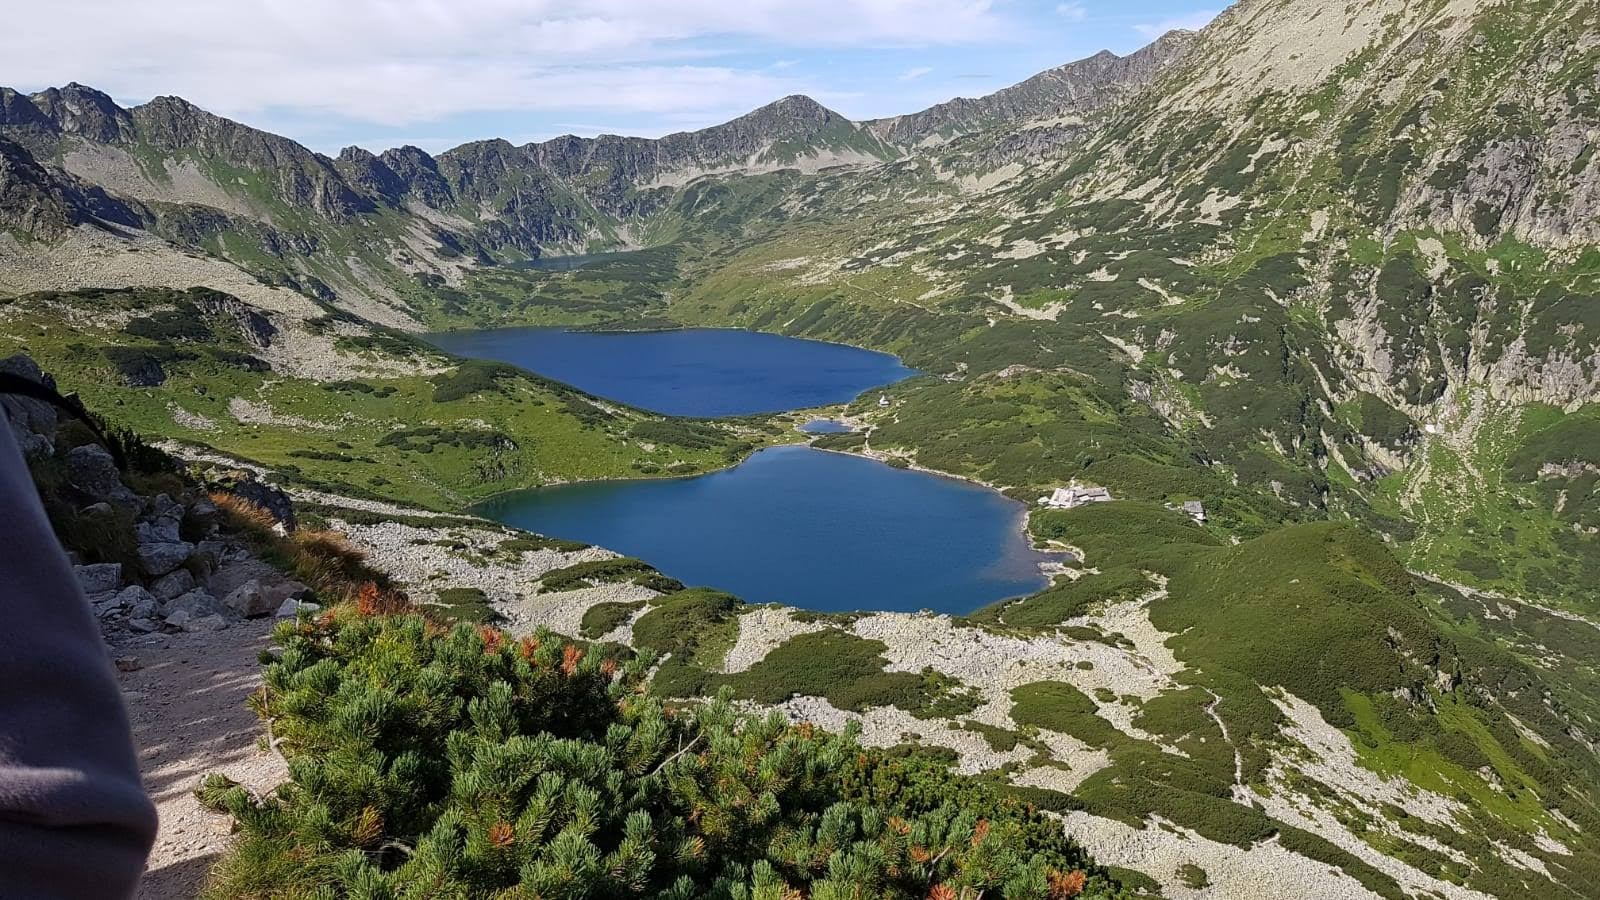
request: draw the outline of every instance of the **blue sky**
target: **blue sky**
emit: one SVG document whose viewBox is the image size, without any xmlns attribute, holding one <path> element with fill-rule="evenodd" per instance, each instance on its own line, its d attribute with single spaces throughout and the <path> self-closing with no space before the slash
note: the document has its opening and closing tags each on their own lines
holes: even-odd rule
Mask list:
<svg viewBox="0 0 1600 900">
<path fill-rule="evenodd" d="M 79 80 L 130 104 L 173 93 L 220 114 L 297 139 L 323 153 L 354 143 L 375 151 L 408 142 L 436 152 L 472 139 L 501 136 L 520 144 L 564 134 L 622 133 L 652 136 L 716 124 L 790 93 L 805 93 L 853 119 L 912 112 L 954 96 L 981 96 L 1048 68 L 1107 49 L 1128 54 L 1170 28 L 1203 26 L 1228 0 L 208 0 L 57 0 L 8 14 L 8 27 L 0 37 L 0 83 L 28 91 Z"/>
</svg>

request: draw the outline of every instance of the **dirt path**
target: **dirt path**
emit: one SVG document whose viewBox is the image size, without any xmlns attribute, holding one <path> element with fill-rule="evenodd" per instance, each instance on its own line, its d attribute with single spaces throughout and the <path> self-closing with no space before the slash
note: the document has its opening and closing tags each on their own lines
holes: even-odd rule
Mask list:
<svg viewBox="0 0 1600 900">
<path fill-rule="evenodd" d="M 121 643 L 114 649 L 117 656 L 137 656 L 143 667 L 119 676 L 130 716 L 146 789 L 157 804 L 160 820 L 159 834 L 137 897 L 141 900 L 185 900 L 196 896 L 211 866 L 220 858 L 229 840 L 230 820 L 202 808 L 192 794 L 204 775 L 219 771 L 260 793 L 272 788 L 288 777 L 281 757 L 262 753 L 258 747 L 259 723 L 245 702 L 260 683 L 259 651 L 267 645 L 272 620 L 241 623 L 220 632 L 145 636 Z"/>
</svg>

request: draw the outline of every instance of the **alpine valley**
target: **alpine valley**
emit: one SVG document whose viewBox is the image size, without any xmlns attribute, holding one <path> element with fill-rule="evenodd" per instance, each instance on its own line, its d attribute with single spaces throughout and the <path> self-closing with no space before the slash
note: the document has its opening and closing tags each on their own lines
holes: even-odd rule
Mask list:
<svg viewBox="0 0 1600 900">
<path fill-rule="evenodd" d="M 0 87 L 0 357 L 25 354 L 107 420 L 188 461 L 190 477 L 239 469 L 292 498 L 300 528 L 332 531 L 423 610 L 639 655 L 641 691 L 670 708 L 769 712 L 862 742 L 1023 805 L 1090 858 L 1087 896 L 1554 898 L 1600 897 L 1600 1 L 1592 0 L 1239 0 L 1200 32 L 1172 32 L 1134 54 L 1073 61 L 992 95 L 874 121 L 852 121 L 803 96 L 789 96 L 720 126 L 661 138 L 567 137 L 522 146 L 486 139 L 432 156 L 414 147 L 326 156 L 166 96 L 129 109 L 79 83 L 27 95 Z M 970 480 L 1023 502 L 1034 547 L 1071 555 L 1042 591 L 959 616 L 894 612 L 828 613 L 757 604 L 668 579 L 646 560 L 514 530 L 469 512 L 494 495 L 563 482 L 713 473 L 769 446 L 802 442 Z M 670 418 L 506 365 L 450 355 L 422 335 L 510 325 L 632 331 L 694 326 L 756 330 L 895 353 L 917 377 L 823 410 L 717 418 Z M 432 854 L 378 805 L 330 805 L 291 824 L 288 809 L 207 783 L 246 834 L 212 896 L 400 896 Z M 263 704 L 304 796 L 330 790 L 292 751 L 335 753 L 294 725 L 330 663 L 292 641 L 268 670 Z M 314 820 L 326 859 L 315 889 L 287 875 Z M 371 851 L 365 876 L 341 852 L 377 834 L 419 849 L 407 862 Z M 1058 488 L 1102 488 L 1110 502 L 1040 504 Z M 1075 896 L 1052 875 L 1048 892 L 1008 881 L 986 896 Z M 472 818 L 471 781 L 456 779 L 450 815 Z M 817 437 L 795 427 L 820 414 L 853 428 Z M 612 896 L 544 888 L 504 896 Z M 269 533 L 251 551 L 281 565 Z"/>
</svg>

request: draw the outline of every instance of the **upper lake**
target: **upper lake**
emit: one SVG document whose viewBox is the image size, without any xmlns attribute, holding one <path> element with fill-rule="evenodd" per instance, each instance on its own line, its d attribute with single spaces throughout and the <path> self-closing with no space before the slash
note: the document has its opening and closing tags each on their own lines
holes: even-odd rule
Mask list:
<svg viewBox="0 0 1600 900">
<path fill-rule="evenodd" d="M 475 512 L 525 530 L 589 542 L 651 562 L 666 574 L 689 584 L 712 586 L 756 603 L 775 602 L 821 611 L 929 609 L 961 615 L 998 600 L 1035 592 L 1049 584 L 1039 565 L 1049 557 L 1031 549 L 1022 531 L 1023 506 L 980 485 L 915 471 L 897 469 L 866 458 L 794 446 L 764 449 L 732 469 L 692 478 L 582 483 L 514 492 L 481 504 Z"/>
<path fill-rule="evenodd" d="M 843 345 L 733 329 L 691 329 L 645 332 L 586 332 L 537 327 L 439 333 L 426 336 L 431 343 L 459 356 L 505 362 L 574 386 L 597 396 L 673 416 L 718 417 L 778 412 L 848 402 L 867 389 L 888 385 L 917 374 L 891 355 Z"/>
</svg>

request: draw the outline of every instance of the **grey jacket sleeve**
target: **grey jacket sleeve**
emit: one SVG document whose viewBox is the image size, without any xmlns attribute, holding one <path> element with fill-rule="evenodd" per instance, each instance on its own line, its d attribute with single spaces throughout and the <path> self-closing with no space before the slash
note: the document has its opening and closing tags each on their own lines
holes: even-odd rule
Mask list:
<svg viewBox="0 0 1600 900">
<path fill-rule="evenodd" d="M 111 664 L 87 602 L 45 516 L 27 468 L 4 417 L 0 415 L 0 900 L 52 900 L 56 898 L 116 898 L 132 895 L 157 831 L 155 809 L 142 787 L 128 721 Z"/>
</svg>

